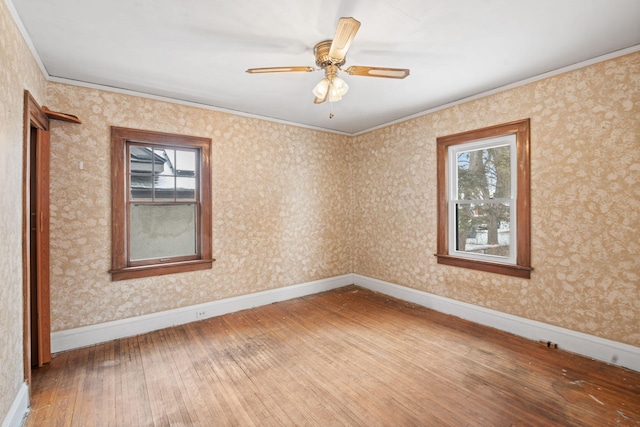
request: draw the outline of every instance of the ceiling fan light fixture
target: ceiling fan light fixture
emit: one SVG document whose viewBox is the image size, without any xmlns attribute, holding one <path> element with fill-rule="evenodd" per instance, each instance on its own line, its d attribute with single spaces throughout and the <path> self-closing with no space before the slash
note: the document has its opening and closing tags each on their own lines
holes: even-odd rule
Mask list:
<svg viewBox="0 0 640 427">
<path fill-rule="evenodd" d="M 328 99 L 329 102 L 339 102 L 347 92 L 349 88 L 345 81 L 337 77 L 330 77 L 332 78 L 325 77 L 314 87 L 312 91 L 316 98 L 321 100 Z"/>
<path fill-rule="evenodd" d="M 348 86 L 345 81 L 337 77 L 333 77 L 331 81 L 329 88 L 328 101 L 331 103 L 340 101 L 345 94 L 346 94 L 348 90 Z"/>
<path fill-rule="evenodd" d="M 347 92 L 349 88 L 349 87 L 345 81 L 338 77 L 334 77 L 332 81 L 332 87 L 340 96 L 344 96 Z"/>
<path fill-rule="evenodd" d="M 328 101 L 331 103 L 340 101 L 342 98 L 342 96 L 335 88 L 331 87 L 331 88 L 329 91 L 328 97 Z"/>
<path fill-rule="evenodd" d="M 312 92 L 317 98 L 324 99 L 326 96 L 330 86 L 330 82 L 328 78 L 324 78 L 313 88 Z"/>
</svg>

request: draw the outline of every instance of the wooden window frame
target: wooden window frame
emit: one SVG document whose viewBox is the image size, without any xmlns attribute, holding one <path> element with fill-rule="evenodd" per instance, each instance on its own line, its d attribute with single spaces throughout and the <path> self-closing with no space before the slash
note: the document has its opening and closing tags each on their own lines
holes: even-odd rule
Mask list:
<svg viewBox="0 0 640 427">
<path fill-rule="evenodd" d="M 530 120 L 526 119 L 437 138 L 437 183 L 438 209 L 437 262 L 441 264 L 472 269 L 523 278 L 530 278 L 531 266 L 530 233 Z M 449 244 L 449 219 L 448 208 L 449 202 L 448 163 L 449 147 L 456 145 L 468 143 L 483 139 L 503 136 L 512 134 L 516 136 L 517 187 L 516 206 L 516 264 L 492 262 L 467 258 L 451 255 Z"/>
<path fill-rule="evenodd" d="M 112 232 L 112 268 L 110 272 L 113 281 L 208 269 L 212 268 L 212 207 L 211 184 L 211 139 L 207 138 L 164 133 L 159 132 L 118 127 L 113 126 L 111 130 Z M 171 260 L 141 265 L 132 265 L 129 259 L 129 224 L 127 204 L 128 188 L 127 143 L 137 143 L 180 148 L 193 148 L 200 152 L 200 164 L 199 203 L 196 236 L 197 247 L 195 259 L 185 260 Z"/>
</svg>

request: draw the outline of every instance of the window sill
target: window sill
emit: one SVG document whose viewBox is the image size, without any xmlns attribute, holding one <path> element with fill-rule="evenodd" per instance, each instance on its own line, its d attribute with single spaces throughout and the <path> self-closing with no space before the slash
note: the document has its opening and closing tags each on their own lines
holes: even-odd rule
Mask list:
<svg viewBox="0 0 640 427">
<path fill-rule="evenodd" d="M 127 267 L 119 269 L 110 270 L 112 281 L 116 281 L 129 279 L 140 278 L 169 274 L 192 271 L 211 269 L 215 259 L 206 259 L 204 260 L 197 260 L 178 262 L 163 264 L 156 264 L 132 267 Z"/>
<path fill-rule="evenodd" d="M 530 272 L 534 269 L 531 267 L 516 265 L 493 263 L 455 257 L 449 255 L 435 254 L 439 264 L 454 266 L 500 274 L 529 279 L 530 277 Z"/>
</svg>

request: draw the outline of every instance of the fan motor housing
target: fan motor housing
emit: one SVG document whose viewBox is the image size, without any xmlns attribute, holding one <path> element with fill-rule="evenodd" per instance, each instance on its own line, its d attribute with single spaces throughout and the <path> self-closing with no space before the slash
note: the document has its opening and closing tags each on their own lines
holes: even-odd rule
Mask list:
<svg viewBox="0 0 640 427">
<path fill-rule="evenodd" d="M 326 40 L 316 44 L 314 48 L 314 54 L 316 59 L 316 63 L 319 67 L 324 68 L 330 65 L 340 66 L 344 64 L 346 60 L 346 56 L 342 61 L 338 62 L 332 59 L 329 55 L 330 47 L 331 49 L 332 40 Z"/>
</svg>

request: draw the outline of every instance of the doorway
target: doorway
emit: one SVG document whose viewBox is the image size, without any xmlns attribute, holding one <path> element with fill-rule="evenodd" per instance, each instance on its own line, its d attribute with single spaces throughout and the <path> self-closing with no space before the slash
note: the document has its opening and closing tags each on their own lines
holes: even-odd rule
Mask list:
<svg viewBox="0 0 640 427">
<path fill-rule="evenodd" d="M 32 367 L 40 367 L 50 362 L 51 358 L 50 331 L 49 257 L 49 157 L 50 153 L 49 120 L 30 93 L 25 90 L 25 97 L 23 187 L 23 291 L 24 331 L 24 362 L 25 378 L 30 384 Z"/>
</svg>

